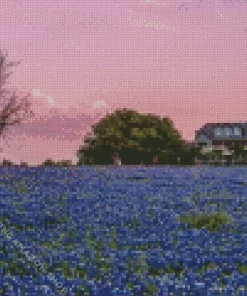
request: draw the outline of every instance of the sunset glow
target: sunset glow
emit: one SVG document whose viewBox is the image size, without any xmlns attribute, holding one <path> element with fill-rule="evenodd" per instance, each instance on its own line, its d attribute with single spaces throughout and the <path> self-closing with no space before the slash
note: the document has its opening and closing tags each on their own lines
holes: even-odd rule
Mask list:
<svg viewBox="0 0 247 296">
<path fill-rule="evenodd" d="M 82 141 L 82 137 L 99 116 L 116 109 L 125 107 L 146 113 L 154 113 L 164 117 L 170 117 L 185 140 L 193 140 L 195 131 L 207 122 L 230 122 L 247 121 L 247 1 L 199 0 L 184 1 L 180 0 L 169 1 L 157 0 L 112 0 L 102 1 L 82 0 L 62 1 L 34 0 L 1 0 L 0 9 L 0 48 L 8 52 L 9 59 L 14 61 L 23 60 L 14 70 L 8 86 L 21 92 L 31 94 L 36 118 L 11 129 L 8 142 L 3 142 L 3 151 L 0 158 L 11 158 L 14 162 L 25 161 L 31 164 L 39 164 L 50 155 L 54 160 L 65 159 L 76 161 L 76 151 Z"/>
</svg>

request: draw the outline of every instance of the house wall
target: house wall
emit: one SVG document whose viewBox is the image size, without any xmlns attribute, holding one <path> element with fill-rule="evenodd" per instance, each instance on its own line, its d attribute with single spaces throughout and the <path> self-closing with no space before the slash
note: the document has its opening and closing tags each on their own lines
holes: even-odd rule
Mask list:
<svg viewBox="0 0 247 296">
<path fill-rule="evenodd" d="M 242 135 L 233 134 L 229 134 L 229 139 L 227 139 L 228 135 L 225 131 L 222 135 L 213 135 L 212 133 L 215 127 L 215 126 L 204 128 L 206 127 L 202 128 L 196 132 L 195 142 L 195 146 L 199 148 L 204 155 L 199 156 L 197 159 L 199 162 L 202 161 L 205 163 L 220 162 L 224 163 L 228 160 L 232 160 L 238 162 L 247 162 L 247 157 L 243 158 L 244 157 L 238 159 L 238 156 L 233 154 L 234 143 L 238 142 L 244 146 L 247 151 L 247 134 L 242 126 L 241 131 Z M 212 138 L 211 137 L 215 138 L 212 140 L 208 140 Z M 209 153 L 213 152 L 214 156 Z"/>
</svg>

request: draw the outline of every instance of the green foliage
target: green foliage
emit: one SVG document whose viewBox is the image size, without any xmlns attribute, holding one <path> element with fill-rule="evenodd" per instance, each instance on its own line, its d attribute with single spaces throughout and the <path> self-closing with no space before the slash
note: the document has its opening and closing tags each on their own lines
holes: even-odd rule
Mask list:
<svg viewBox="0 0 247 296">
<path fill-rule="evenodd" d="M 43 166 L 55 166 L 56 164 L 54 160 L 53 162 L 53 160 L 49 158 L 43 162 L 42 165 Z"/>
<path fill-rule="evenodd" d="M 77 286 L 76 291 L 74 295 L 75 296 L 90 296 L 91 294 L 89 288 L 86 286 Z"/>
<path fill-rule="evenodd" d="M 18 262 L 16 262 L 13 260 L 12 260 L 8 262 L 7 268 L 4 269 L 4 274 L 8 274 L 16 276 L 17 275 L 23 276 L 26 275 L 32 275 L 32 273 L 25 267 Z"/>
<path fill-rule="evenodd" d="M 10 167 L 14 166 L 14 163 L 9 160 L 5 159 L 4 158 L 1 164 L 1 166 L 6 167 Z"/>
<path fill-rule="evenodd" d="M 132 230 L 138 230 L 140 226 L 140 222 L 138 220 L 138 216 L 137 218 L 134 214 L 126 223 L 125 225 L 131 229 Z"/>
<path fill-rule="evenodd" d="M 143 164 L 152 164 L 154 155 L 158 155 L 158 164 L 167 163 L 174 164 L 178 162 L 177 158 L 180 157 L 182 163 L 190 162 L 192 158 L 192 154 L 189 147 L 181 137 L 179 133 L 174 127 L 173 122 L 168 118 L 162 118 L 158 116 L 150 114 L 141 114 L 135 111 L 123 109 L 124 110 L 117 110 L 113 113 L 108 115 L 92 126 L 92 133 L 87 135 L 84 139 L 84 145 L 81 146 L 77 153 L 79 159 L 78 164 L 113 164 L 113 153 L 118 152 L 123 164 L 139 164 L 143 161 Z"/>
<path fill-rule="evenodd" d="M 243 159 L 241 160 L 246 159 L 247 153 L 247 152 L 244 148 L 244 146 L 241 142 L 235 141 L 232 148 L 230 149 L 233 150 L 234 159 L 236 160 Z"/>
<path fill-rule="evenodd" d="M 181 266 L 174 266 L 168 265 L 167 267 L 161 268 L 157 268 L 151 267 L 149 264 L 148 269 L 148 275 L 154 277 L 161 277 L 165 275 L 168 275 L 173 274 L 178 278 L 182 277 L 184 270 L 185 269 Z"/>
<path fill-rule="evenodd" d="M 221 268 L 214 262 L 207 262 L 201 266 L 198 270 L 199 275 L 200 274 L 203 274 L 209 271 L 214 270 L 218 270 L 216 269 Z"/>
<path fill-rule="evenodd" d="M 233 150 L 235 155 L 238 156 L 244 153 L 245 152 L 244 147 L 245 146 L 241 143 L 237 141 L 235 141 L 233 145 L 232 151 Z"/>
<path fill-rule="evenodd" d="M 68 167 L 72 166 L 72 161 L 70 160 L 63 160 L 56 162 L 53 160 L 49 158 L 43 162 L 42 165 L 43 166 L 53 166 L 64 167 Z"/>
<path fill-rule="evenodd" d="M 20 194 L 27 194 L 28 192 L 28 187 L 24 180 L 20 180 L 22 181 L 17 182 L 19 181 L 14 181 L 12 186 L 13 186 L 14 189 Z"/>
<path fill-rule="evenodd" d="M 230 219 L 227 214 L 224 213 L 220 211 L 219 212 L 213 213 L 197 213 L 193 215 L 183 216 L 180 219 L 182 223 L 190 223 L 191 227 L 193 228 L 200 229 L 204 227 L 209 231 L 214 232 L 212 231 L 217 231 L 221 225 L 226 224 L 230 222 Z"/>
<path fill-rule="evenodd" d="M 147 283 L 146 286 L 146 288 L 144 294 L 146 296 L 152 296 L 157 294 L 158 290 L 157 286 L 151 283 Z"/>
<path fill-rule="evenodd" d="M 58 161 L 56 164 L 57 166 L 62 167 L 68 167 L 72 166 L 72 161 L 70 160 L 60 160 L 62 161 Z"/>
<path fill-rule="evenodd" d="M 243 263 L 238 263 L 237 266 L 238 271 L 240 274 L 244 274 L 247 275 L 247 266 L 242 264 Z"/>
</svg>

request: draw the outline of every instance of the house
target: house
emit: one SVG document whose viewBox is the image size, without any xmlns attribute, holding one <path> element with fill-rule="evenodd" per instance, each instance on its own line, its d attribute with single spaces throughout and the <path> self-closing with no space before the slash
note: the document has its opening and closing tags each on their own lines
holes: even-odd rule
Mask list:
<svg viewBox="0 0 247 296">
<path fill-rule="evenodd" d="M 196 164 L 221 164 L 228 163 L 243 164 L 247 164 L 247 122 L 245 123 L 208 123 L 204 125 L 198 130 L 195 133 L 195 145 L 199 152 L 196 158 Z"/>
</svg>

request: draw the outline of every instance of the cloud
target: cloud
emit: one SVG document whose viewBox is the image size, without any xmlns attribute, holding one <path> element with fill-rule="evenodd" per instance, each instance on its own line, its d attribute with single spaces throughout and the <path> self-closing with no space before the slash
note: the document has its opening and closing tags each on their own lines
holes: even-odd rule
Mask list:
<svg viewBox="0 0 247 296">
<path fill-rule="evenodd" d="M 32 90 L 32 96 L 35 97 L 41 97 L 45 99 L 47 102 L 49 107 L 50 106 L 54 106 L 55 104 L 55 99 L 52 97 L 42 93 L 40 89 L 36 88 Z"/>
<path fill-rule="evenodd" d="M 96 109 L 100 108 L 104 108 L 108 106 L 107 105 L 106 102 L 102 100 L 97 100 L 99 101 L 95 101 L 92 105 L 92 107 Z"/>
<path fill-rule="evenodd" d="M 33 89 L 32 91 L 32 95 L 35 97 L 39 96 L 43 96 L 40 90 L 41 89 Z"/>
<path fill-rule="evenodd" d="M 156 29 L 171 30 L 176 30 L 174 26 L 170 26 L 160 22 L 144 20 L 136 19 L 134 19 L 133 21 L 133 25 L 134 24 L 141 27 L 152 28 Z"/>
<path fill-rule="evenodd" d="M 47 100 L 50 105 L 54 105 L 55 103 L 55 99 L 52 97 L 47 97 Z"/>
<path fill-rule="evenodd" d="M 101 117 L 99 113 L 95 114 L 76 113 L 63 110 L 59 110 L 54 108 L 50 114 L 44 114 L 31 120 L 27 122 L 24 122 L 19 126 L 14 127 L 13 130 L 14 136 L 39 137 L 47 139 L 60 140 L 65 140 L 72 141 L 81 139 L 85 133 L 94 123 L 98 121 L 100 117 Z"/>
</svg>

